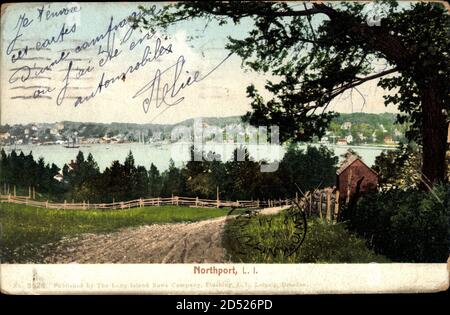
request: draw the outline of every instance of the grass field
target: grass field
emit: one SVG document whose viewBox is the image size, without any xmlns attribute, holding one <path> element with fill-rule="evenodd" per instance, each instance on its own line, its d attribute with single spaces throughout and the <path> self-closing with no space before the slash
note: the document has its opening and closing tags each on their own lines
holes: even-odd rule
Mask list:
<svg viewBox="0 0 450 315">
<path fill-rule="evenodd" d="M 344 224 L 329 224 L 319 219 L 308 219 L 305 239 L 298 249 L 290 249 L 293 243 L 298 244 L 299 239 L 296 235 L 297 228 L 294 221 L 288 219 L 285 212 L 271 216 L 257 216 L 252 218 L 238 217 L 227 222 L 223 239 L 223 244 L 232 262 L 257 263 L 349 263 L 390 262 L 387 258 L 376 254 L 365 246 L 365 241 L 347 231 Z"/>
<path fill-rule="evenodd" d="M 22 205 L 2 203 L 0 207 L 0 225 L 1 229 L 0 248 L 1 262 L 32 262 L 45 254 L 41 249 L 42 245 L 56 242 L 62 238 L 82 233 L 99 233 L 110 232 L 122 228 L 158 223 L 192 222 L 227 215 L 228 209 L 212 208 L 208 209 L 177 206 L 150 207 L 121 210 L 58 210 L 38 208 Z"/>
</svg>

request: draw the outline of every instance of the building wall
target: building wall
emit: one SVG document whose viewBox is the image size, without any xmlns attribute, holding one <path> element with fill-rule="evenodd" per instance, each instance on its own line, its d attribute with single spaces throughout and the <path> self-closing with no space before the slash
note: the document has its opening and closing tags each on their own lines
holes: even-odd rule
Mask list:
<svg viewBox="0 0 450 315">
<path fill-rule="evenodd" d="M 348 181 L 349 175 L 351 171 L 350 197 L 356 192 L 356 186 L 358 181 L 363 177 L 364 177 L 360 187 L 361 187 L 360 191 L 362 192 L 372 190 L 377 188 L 378 182 L 378 177 L 375 173 L 359 160 L 354 161 L 350 166 L 337 176 L 337 187 L 340 192 L 340 198 L 347 198 Z"/>
</svg>

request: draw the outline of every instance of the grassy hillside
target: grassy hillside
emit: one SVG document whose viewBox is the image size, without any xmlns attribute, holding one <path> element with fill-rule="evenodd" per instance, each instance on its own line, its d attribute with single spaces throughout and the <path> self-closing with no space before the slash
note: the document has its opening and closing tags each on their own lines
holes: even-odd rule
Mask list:
<svg viewBox="0 0 450 315">
<path fill-rule="evenodd" d="M 1 262 L 31 262 L 46 254 L 39 251 L 42 245 L 56 242 L 62 238 L 82 233 L 102 233 L 114 231 L 123 228 L 158 223 L 192 222 L 226 215 L 228 210 L 212 208 L 210 209 L 175 206 L 148 207 L 123 210 L 58 210 L 38 208 L 22 205 L 2 203 L 0 207 L 0 223 L 2 230 L 0 244 Z"/>
</svg>

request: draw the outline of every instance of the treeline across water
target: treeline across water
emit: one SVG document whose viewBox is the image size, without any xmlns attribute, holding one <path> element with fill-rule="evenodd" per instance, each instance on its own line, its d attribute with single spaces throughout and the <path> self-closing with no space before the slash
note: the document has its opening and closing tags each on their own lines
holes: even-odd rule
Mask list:
<svg viewBox="0 0 450 315">
<path fill-rule="evenodd" d="M 261 166 L 266 162 L 258 162 L 251 158 L 246 148 L 235 149 L 232 160 L 226 162 L 201 160 L 202 161 L 190 161 L 177 168 L 171 159 L 168 170 L 160 172 L 152 162 L 148 168 L 136 165 L 131 150 L 123 163 L 115 160 L 102 173 L 91 153 L 86 158 L 81 150 L 79 151 L 73 164 L 64 166 L 61 171 L 55 164 L 46 164 L 43 158 L 35 160 L 31 152 L 27 155 L 13 151 L 7 155 L 2 148 L 0 156 L 0 188 L 16 186 L 19 191 L 28 191 L 28 187 L 33 187 L 38 194 L 50 200 L 60 201 L 67 200 L 101 202 L 124 201 L 143 197 L 170 197 L 171 195 L 216 199 L 218 189 L 221 200 L 243 200 L 291 197 L 298 188 L 305 191 L 334 184 L 338 159 L 331 150 L 324 147 L 315 147 L 309 146 L 305 149 L 300 149 L 295 145 L 290 145 L 275 172 L 261 172 Z M 62 180 L 58 180 L 54 177 L 62 172 Z M 191 154 L 199 154 L 192 149 Z"/>
</svg>

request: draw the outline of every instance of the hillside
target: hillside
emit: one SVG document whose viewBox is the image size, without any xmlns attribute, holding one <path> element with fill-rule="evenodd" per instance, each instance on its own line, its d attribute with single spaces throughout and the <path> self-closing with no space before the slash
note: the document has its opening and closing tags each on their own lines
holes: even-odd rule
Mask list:
<svg viewBox="0 0 450 315">
<path fill-rule="evenodd" d="M 4 144 L 21 143 L 49 143 L 69 140 L 74 137 L 88 139 L 94 142 L 102 138 L 114 138 L 118 141 L 146 142 L 170 139 L 171 131 L 178 126 L 192 127 L 195 119 L 189 119 L 173 125 L 163 124 L 147 124 L 125 123 L 100 123 L 63 121 L 59 123 L 47 123 L 20 125 L 6 125 L 0 126 L 0 143 Z M 352 113 L 350 114 L 341 114 L 332 121 L 326 136 L 321 140 L 332 143 L 344 138 L 353 143 L 383 143 L 386 137 L 391 137 L 393 141 L 404 141 L 405 126 L 395 125 L 396 115 L 391 113 L 376 114 L 362 113 Z M 240 115 L 229 117 L 207 117 L 201 118 L 204 125 L 222 127 L 242 123 Z"/>
</svg>

